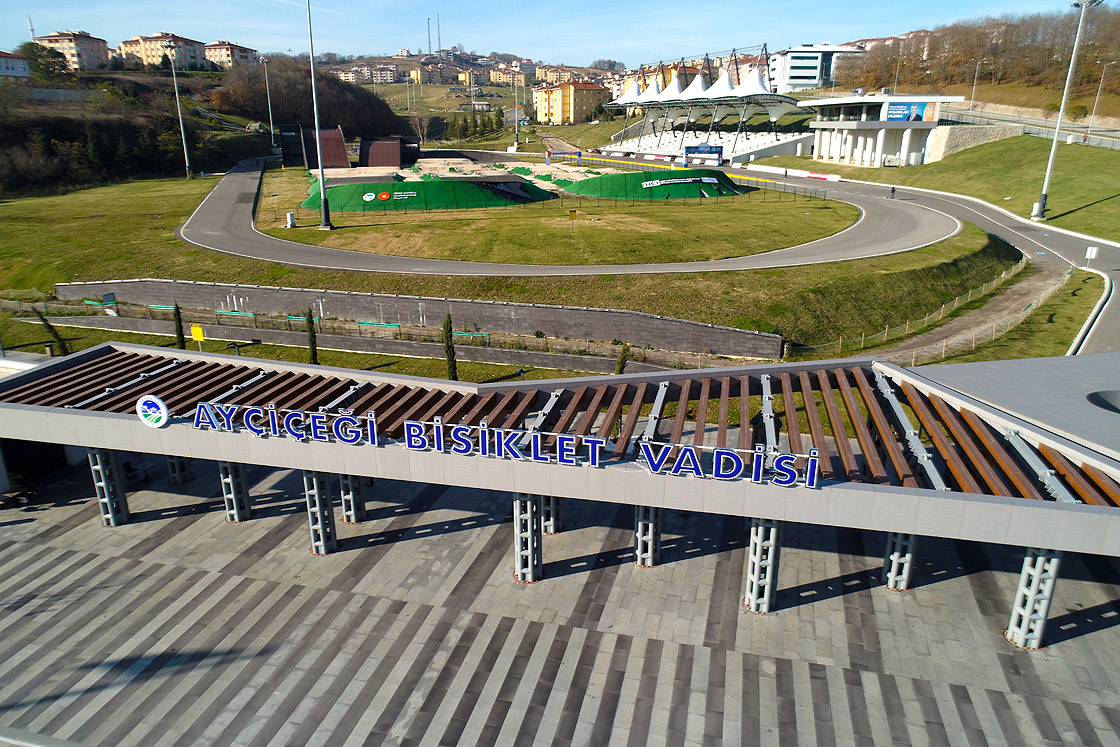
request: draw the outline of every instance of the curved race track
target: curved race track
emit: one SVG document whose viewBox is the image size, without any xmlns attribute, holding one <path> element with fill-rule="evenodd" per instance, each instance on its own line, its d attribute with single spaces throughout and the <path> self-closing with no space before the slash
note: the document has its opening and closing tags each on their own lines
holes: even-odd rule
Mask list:
<svg viewBox="0 0 1120 747">
<path fill-rule="evenodd" d="M 675 273 L 761 269 L 866 258 L 908 251 L 945 239 L 960 230 L 960 222 L 937 209 L 900 200 L 885 201 L 876 196 L 845 193 L 836 197 L 861 209 L 861 218 L 851 227 L 832 236 L 794 247 L 743 257 L 706 261 L 650 264 L 582 265 L 532 265 L 450 261 L 364 253 L 303 244 L 272 237 L 255 230 L 251 219 L 259 180 L 260 166 L 252 160 L 235 166 L 220 182 L 179 230 L 180 237 L 201 247 L 230 254 L 309 268 L 374 272 L 474 276 L 540 276 Z"/>
<path fill-rule="evenodd" d="M 1060 231 L 1045 224 L 1031 223 L 989 204 L 963 196 L 900 188 L 894 200 L 887 199 L 891 186 L 858 182 L 828 183 L 828 197 L 853 204 L 863 212 L 860 221 L 845 231 L 807 244 L 746 257 L 690 263 L 570 266 L 474 263 L 367 254 L 289 242 L 260 233 L 252 226 L 252 210 L 260 174 L 260 164 L 249 160 L 229 171 L 178 232 L 181 237 L 195 245 L 229 254 L 311 268 L 377 272 L 454 275 L 531 276 L 667 273 L 761 269 L 873 257 L 916 249 L 955 234 L 964 220 L 1017 246 L 1037 265 L 1065 268 L 1082 262 L 1087 244 L 1100 245 L 1100 255 L 1093 265 L 1115 283 L 1120 282 L 1120 244 Z M 1086 353 L 1120 351 L 1120 303 L 1106 303 L 1079 352 Z M 786 177 L 781 182 L 819 188 L 819 181 Z"/>
</svg>

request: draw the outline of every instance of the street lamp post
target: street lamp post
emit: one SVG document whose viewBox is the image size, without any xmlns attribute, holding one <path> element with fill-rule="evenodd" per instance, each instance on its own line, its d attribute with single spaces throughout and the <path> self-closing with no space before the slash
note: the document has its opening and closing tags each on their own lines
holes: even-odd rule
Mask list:
<svg viewBox="0 0 1120 747">
<path fill-rule="evenodd" d="M 312 32 L 310 0 L 306 0 L 310 57 L 311 85 L 312 91 L 316 149 L 319 174 L 319 187 L 321 202 L 321 221 L 320 230 L 332 230 L 325 184 L 325 174 L 322 155 L 321 135 L 315 78 L 315 57 Z"/>
<path fill-rule="evenodd" d="M 261 56 L 260 61 L 264 68 L 264 72 L 266 87 L 266 95 L 268 106 L 269 119 L 270 141 L 271 146 L 275 148 L 275 136 L 274 132 L 272 108 L 271 104 L 270 91 L 268 72 L 268 65 L 269 59 L 265 56 Z"/>
<path fill-rule="evenodd" d="M 974 76 L 974 80 L 970 102 L 969 112 L 972 113 L 974 105 L 976 89 L 977 85 L 979 68 L 981 63 L 986 60 L 982 58 L 978 58 L 976 61 L 976 66 Z"/>
<path fill-rule="evenodd" d="M 175 44 L 170 39 L 162 43 L 163 49 L 167 50 L 171 65 L 173 76 L 173 85 L 175 93 L 175 98 L 183 146 L 186 178 L 191 180 L 192 176 L 192 172 L 189 159 L 189 155 L 184 122 L 181 109 L 181 104 L 178 91 L 175 58 L 177 57 Z"/>
<path fill-rule="evenodd" d="M 1064 116 L 1075 71 L 1078 52 L 1088 8 L 1099 4 L 1104 0 L 1072 0 L 1071 7 L 1080 7 L 1079 21 L 1062 98 L 1055 127 L 1055 131 L 1039 200 L 1035 205 L 1030 220 L 1039 221 L 1045 220 L 1046 206 L 1050 179 L 1060 137 L 1062 120 Z"/>
<path fill-rule="evenodd" d="M 1108 66 L 1116 63 L 1113 61 L 1106 63 L 1101 63 L 1101 61 L 1097 61 L 1097 64 L 1102 64 L 1102 70 L 1100 80 L 1088 129 L 1087 135 L 1091 135 L 1095 118 L 1095 115 L 1103 87 L 1103 83 Z"/>
</svg>

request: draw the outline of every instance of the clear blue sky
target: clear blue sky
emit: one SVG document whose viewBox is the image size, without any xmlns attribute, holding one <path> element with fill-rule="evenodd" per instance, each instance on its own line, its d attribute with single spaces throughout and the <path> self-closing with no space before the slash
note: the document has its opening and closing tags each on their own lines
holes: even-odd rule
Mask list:
<svg viewBox="0 0 1120 747">
<path fill-rule="evenodd" d="M 316 53 L 373 54 L 428 46 L 426 20 L 430 16 L 432 47 L 437 45 L 437 12 L 445 48 L 458 43 L 479 53 L 508 52 L 551 63 L 585 65 L 597 58 L 617 59 L 630 66 L 767 43 L 771 50 L 802 43 L 840 43 L 858 38 L 887 36 L 975 17 L 982 6 L 987 16 L 1070 10 L 1066 0 L 995 0 L 981 5 L 963 0 L 866 0 L 861 2 L 713 0 L 705 3 L 655 0 L 606 2 L 585 0 L 515 3 L 469 1 L 445 4 L 398 1 L 312 0 Z M 227 0 L 199 3 L 150 3 L 134 0 L 6 0 L 0 8 L 0 49 L 9 50 L 28 39 L 27 17 L 30 13 L 37 34 L 80 28 L 114 45 L 135 35 L 167 31 L 205 42 L 223 39 L 265 52 L 307 52 L 306 4 L 297 0 Z"/>
</svg>

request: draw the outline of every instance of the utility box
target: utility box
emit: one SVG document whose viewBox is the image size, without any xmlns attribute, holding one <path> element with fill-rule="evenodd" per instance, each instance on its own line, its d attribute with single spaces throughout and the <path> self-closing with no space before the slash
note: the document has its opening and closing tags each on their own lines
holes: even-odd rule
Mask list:
<svg viewBox="0 0 1120 747">
<path fill-rule="evenodd" d="M 295 213 L 290 211 L 286 213 L 286 228 L 296 228 Z"/>
</svg>

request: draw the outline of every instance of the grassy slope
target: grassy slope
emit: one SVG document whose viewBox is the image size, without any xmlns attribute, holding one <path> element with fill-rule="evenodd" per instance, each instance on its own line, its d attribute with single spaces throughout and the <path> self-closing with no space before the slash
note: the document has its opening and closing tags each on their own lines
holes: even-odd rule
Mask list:
<svg viewBox="0 0 1120 747">
<path fill-rule="evenodd" d="M 981 81 L 976 88 L 976 101 L 1030 109 L 1042 109 L 1049 104 L 1060 105 L 1062 90 L 1016 83 L 1008 83 L 997 85 Z M 972 86 L 970 82 L 947 86 L 931 87 L 920 87 L 902 86 L 904 92 L 927 93 L 937 93 L 943 95 L 957 95 L 965 97 L 965 108 L 972 95 Z M 1082 104 L 1091 112 L 1096 98 L 1098 77 L 1093 77 L 1093 83 L 1072 92 L 1068 105 Z M 1106 91 L 1101 94 L 1097 111 L 1097 117 L 1120 117 L 1120 95 Z M 1115 74 L 1115 69 L 1110 67 L 1109 77 Z M 1098 76 L 1100 67 L 1094 66 Z M 1088 124 L 1087 117 L 1080 123 Z"/>
<path fill-rule="evenodd" d="M 445 360 L 335 351 L 320 348 L 318 354 L 321 365 L 376 371 L 382 373 L 446 379 L 446 364 Z M 118 341 L 166 347 L 173 347 L 173 337 L 54 325 L 76 351 L 109 341 Z M 14 320 L 9 313 L 0 313 L 0 333 L 7 349 L 41 353 L 51 340 L 40 324 Z M 457 361 L 457 370 L 460 381 L 483 382 L 519 379 L 518 366 Z M 258 345 L 244 348 L 244 357 L 305 363 L 308 355 L 306 348 L 275 345 Z M 529 367 L 524 367 L 526 380 L 592 375 L 585 372 Z M 230 353 L 224 341 L 205 341 L 202 350 L 213 353 Z M 191 350 L 197 349 L 197 343 L 188 341 Z"/>
<path fill-rule="evenodd" d="M 949 363 L 1056 356 L 1063 356 L 1099 298 L 1103 288 L 1103 281 L 1098 275 L 1078 270 L 1063 287 L 1057 291 L 1019 326 L 994 341 L 980 345 L 976 350 L 947 358 L 944 362 Z"/>
<path fill-rule="evenodd" d="M 613 307 L 751 328 L 772 324 L 796 342 L 813 343 L 836 339 L 922 315 L 966 289 L 980 285 L 1011 264 L 993 248 L 978 253 L 986 237 L 972 226 L 952 240 L 916 251 L 873 260 L 763 271 L 702 274 L 541 278 L 464 278 L 312 271 L 224 255 L 187 245 L 173 237 L 173 230 L 184 221 L 215 181 L 156 180 L 73 192 L 67 195 L 0 202 L 0 288 L 50 288 L 55 282 L 148 276 L 226 282 L 231 278 L 247 283 L 476 299 Z"/>
<path fill-rule="evenodd" d="M 967 149 L 933 164 L 895 169 L 877 169 L 838 165 L 805 157 L 778 157 L 759 160 L 760 164 L 811 169 L 855 179 L 921 187 L 972 195 L 1027 218 L 1039 195 L 1050 147 L 1049 141 L 1031 136 L 1020 136 Z M 1059 145 L 1049 191 L 1048 216 L 1054 225 L 1096 236 L 1120 240 L 1120 183 L 1115 175 L 1120 171 L 1120 152 L 1076 145 Z"/>
</svg>

